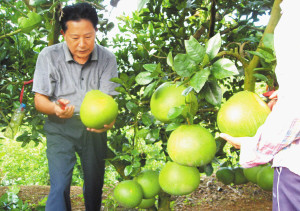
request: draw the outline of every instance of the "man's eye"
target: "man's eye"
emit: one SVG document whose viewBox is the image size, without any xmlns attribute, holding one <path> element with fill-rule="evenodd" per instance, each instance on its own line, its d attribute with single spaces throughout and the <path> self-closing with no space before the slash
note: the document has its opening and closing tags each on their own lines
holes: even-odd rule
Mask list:
<svg viewBox="0 0 300 211">
<path fill-rule="evenodd" d="M 73 40 L 77 40 L 79 38 L 72 38 Z"/>
</svg>

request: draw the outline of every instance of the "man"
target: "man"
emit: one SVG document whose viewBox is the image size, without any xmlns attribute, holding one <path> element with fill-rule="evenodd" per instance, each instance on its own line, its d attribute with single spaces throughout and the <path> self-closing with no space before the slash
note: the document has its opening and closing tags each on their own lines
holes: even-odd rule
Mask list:
<svg viewBox="0 0 300 211">
<path fill-rule="evenodd" d="M 298 9 L 300 5 L 300 1 L 296 0 L 283 0 L 280 6 L 282 10 L 282 16 L 274 32 L 274 46 L 276 51 L 277 63 L 275 72 L 280 89 L 269 98 L 278 98 L 275 106 L 271 105 L 272 110 L 265 122 L 258 130 L 254 137 L 232 137 L 227 134 L 220 135 L 235 147 L 241 149 L 240 158 L 240 163 L 243 167 L 247 168 L 270 162 L 274 168 L 273 193 L 273 211 L 280 210 L 300 210 L 300 167 L 298 163 L 300 159 L 300 100 L 298 92 L 300 88 L 299 77 L 300 77 L 299 58 L 299 52 L 300 44 L 299 39 L 300 29 L 298 26 L 299 14 Z"/>
<path fill-rule="evenodd" d="M 104 179 L 104 175 L 106 146 L 106 131 L 112 128 L 115 121 L 101 129 L 85 128 L 79 117 L 80 106 L 86 93 L 91 90 L 98 89 L 103 92 L 110 95 L 119 94 L 114 90 L 117 84 L 110 82 L 110 78 L 117 77 L 117 66 L 115 56 L 103 47 L 95 44 L 95 40 L 97 28 L 98 17 L 95 9 L 87 3 L 80 3 L 63 8 L 60 23 L 62 28 L 61 32 L 64 38 L 65 42 L 44 48 L 39 55 L 34 76 L 33 89 L 35 93 L 35 106 L 38 111 L 48 115 L 44 127 L 46 133 L 47 143 L 47 154 L 49 169 L 51 187 L 46 206 L 46 210 L 53 211 L 58 211 L 71 210 L 70 193 L 70 186 L 72 178 L 73 168 L 76 162 L 76 153 L 80 156 L 84 177 L 84 187 L 83 187 L 86 210 L 91 211 L 100 210 L 102 190 Z"/>
</svg>

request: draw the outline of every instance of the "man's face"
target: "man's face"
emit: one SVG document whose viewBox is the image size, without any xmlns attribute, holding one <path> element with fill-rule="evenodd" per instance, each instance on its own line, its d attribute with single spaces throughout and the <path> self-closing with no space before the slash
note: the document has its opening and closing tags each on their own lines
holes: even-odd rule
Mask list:
<svg viewBox="0 0 300 211">
<path fill-rule="evenodd" d="M 65 34 L 62 30 L 62 34 L 72 55 L 74 60 L 81 64 L 84 64 L 88 59 L 94 48 L 95 42 L 95 36 L 96 32 L 95 29 L 90 21 L 85 19 L 82 19 L 78 21 L 69 21 L 66 23 L 67 27 Z"/>
</svg>

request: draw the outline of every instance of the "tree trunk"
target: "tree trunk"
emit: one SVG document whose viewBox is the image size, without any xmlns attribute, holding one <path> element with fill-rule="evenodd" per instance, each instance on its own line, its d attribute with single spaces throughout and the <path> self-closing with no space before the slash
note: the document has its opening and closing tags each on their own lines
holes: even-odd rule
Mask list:
<svg viewBox="0 0 300 211">
<path fill-rule="evenodd" d="M 55 9 L 54 14 L 53 12 L 52 25 L 51 30 L 48 36 L 48 46 L 50 46 L 59 42 L 60 28 L 59 20 L 61 7 L 61 4 L 58 4 Z"/>
<path fill-rule="evenodd" d="M 170 205 L 171 199 L 171 195 L 162 191 L 161 191 L 159 195 L 158 204 L 158 211 L 169 211 L 171 210 Z"/>
<path fill-rule="evenodd" d="M 255 84 L 256 80 L 254 76 L 253 77 L 254 69 L 258 66 L 259 62 L 259 57 L 254 55 L 248 66 L 244 67 L 245 69 L 245 75 L 244 90 L 253 91 L 254 93 L 255 89 Z M 262 38 L 259 44 L 258 48 L 261 47 L 263 38 L 264 38 L 265 34 L 270 33 L 274 33 L 274 30 L 281 16 L 280 2 L 281 4 L 282 0 L 275 0 L 273 5 L 271 15 L 267 26 L 265 30 Z"/>
</svg>

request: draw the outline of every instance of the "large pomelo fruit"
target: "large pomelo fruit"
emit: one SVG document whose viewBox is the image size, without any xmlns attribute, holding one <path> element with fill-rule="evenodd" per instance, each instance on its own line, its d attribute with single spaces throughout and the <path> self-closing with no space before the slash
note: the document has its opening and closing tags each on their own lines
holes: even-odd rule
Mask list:
<svg viewBox="0 0 300 211">
<path fill-rule="evenodd" d="M 198 104 L 197 99 L 193 92 L 191 92 L 186 96 L 182 95 L 183 91 L 187 88 L 183 85 L 177 86 L 176 84 L 169 82 L 165 82 L 156 89 L 151 98 L 150 105 L 151 111 L 155 118 L 160 121 L 166 123 L 170 122 L 170 117 L 169 119 L 168 114 L 171 108 L 185 105 L 185 107 L 182 113 L 184 117 L 188 114 L 186 113 L 189 112 L 193 115 L 195 115 L 198 109 Z"/>
<path fill-rule="evenodd" d="M 221 132 L 226 133 L 234 137 L 251 137 L 255 135 L 257 130 L 265 121 L 270 112 L 268 105 L 256 94 L 252 92 L 248 91 L 242 91 L 235 94 L 226 102 L 222 105 L 218 113 L 217 118 L 217 123 L 219 128 Z"/>
<path fill-rule="evenodd" d="M 112 97 L 98 90 L 92 90 L 88 92 L 87 92 L 81 105 L 80 110 L 80 116 L 81 120 L 85 126 L 89 128 L 100 129 L 109 124 L 114 120 L 115 120 L 118 114 L 118 105 Z"/>
<path fill-rule="evenodd" d="M 241 167 L 236 167 L 233 169 L 234 175 L 234 179 L 233 183 L 236 185 L 246 184 L 249 180 L 245 177 L 243 170 L 243 168 Z"/>
<path fill-rule="evenodd" d="M 143 209 L 147 209 L 153 207 L 155 204 L 156 200 L 155 198 L 151 198 L 149 199 L 142 199 L 142 201 L 139 205 L 138 208 Z"/>
<path fill-rule="evenodd" d="M 251 182 L 255 184 L 257 184 L 257 175 L 259 171 L 260 171 L 263 166 L 262 165 L 258 165 L 260 166 L 257 166 L 249 168 L 244 168 L 243 171 L 246 178 Z"/>
<path fill-rule="evenodd" d="M 268 191 L 272 191 L 273 187 L 274 169 L 270 166 L 272 165 L 267 165 L 263 167 L 262 167 L 257 174 L 257 185 L 264 190 Z"/>
<path fill-rule="evenodd" d="M 200 181 L 200 174 L 197 168 L 195 167 L 184 166 L 176 163 L 174 162 L 168 162 L 162 169 L 159 175 L 159 182 L 161 187 L 165 192 L 170 194 L 173 195 L 185 195 L 191 193 L 198 188 Z"/>
<path fill-rule="evenodd" d="M 149 170 L 145 170 L 147 171 L 143 171 L 137 175 L 134 179 L 136 181 L 141 185 L 143 192 L 143 198 L 145 199 L 149 199 L 154 197 L 159 193 L 161 189 L 159 183 L 159 173 L 155 171 Z"/>
<path fill-rule="evenodd" d="M 207 164 L 211 162 L 215 155 L 216 151 L 216 143 L 214 138 L 208 130 L 199 125 L 181 125 L 172 132 L 168 140 L 167 145 L 167 150 L 170 156 L 173 161 L 182 165 L 193 166 L 202 166 Z"/>
<path fill-rule="evenodd" d="M 227 167 L 221 167 L 221 168 L 217 170 L 216 175 L 217 179 L 223 183 L 223 184 L 228 185 L 234 182 L 235 174 L 233 170 L 231 169 L 233 168 Z"/>
<path fill-rule="evenodd" d="M 142 202 L 143 194 L 141 186 L 135 181 L 133 180 L 126 180 L 121 182 L 115 187 L 115 188 L 113 193 L 114 195 L 115 200 L 122 206 L 126 208 L 132 208 L 136 207 Z"/>
</svg>

